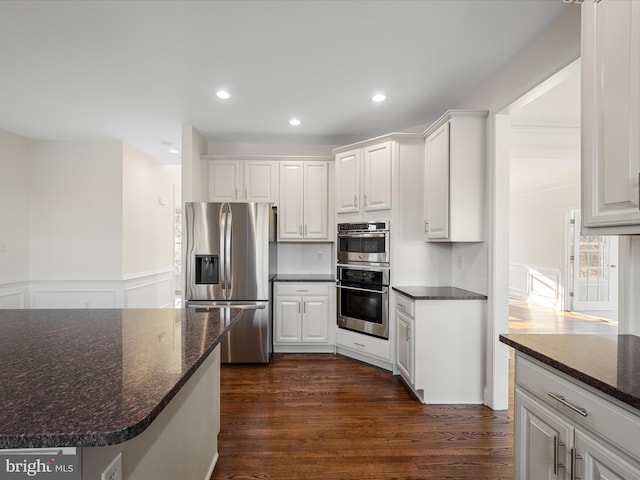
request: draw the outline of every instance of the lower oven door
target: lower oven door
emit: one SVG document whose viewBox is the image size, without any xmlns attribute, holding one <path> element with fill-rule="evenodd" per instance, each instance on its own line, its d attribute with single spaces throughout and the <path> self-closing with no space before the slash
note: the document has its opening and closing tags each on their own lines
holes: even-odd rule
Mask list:
<svg viewBox="0 0 640 480">
<path fill-rule="evenodd" d="M 388 305 L 388 286 L 369 288 L 355 285 L 351 283 L 347 284 L 343 282 L 338 285 L 338 327 L 385 339 L 389 338 Z"/>
</svg>

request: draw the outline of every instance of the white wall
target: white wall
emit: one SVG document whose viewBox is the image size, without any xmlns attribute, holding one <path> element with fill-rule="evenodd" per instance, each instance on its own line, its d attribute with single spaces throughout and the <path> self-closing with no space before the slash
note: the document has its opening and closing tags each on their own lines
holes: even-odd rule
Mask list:
<svg viewBox="0 0 640 480">
<path fill-rule="evenodd" d="M 28 259 L 29 233 L 29 174 L 28 141 L 21 137 L 0 129 L 0 284 L 28 281 L 29 264 Z"/>
<path fill-rule="evenodd" d="M 122 278 L 122 141 L 52 141 L 36 140 L 30 142 L 31 175 L 30 264 L 31 280 L 115 280 Z"/>
<path fill-rule="evenodd" d="M 123 144 L 123 209 L 122 213 L 123 237 L 123 276 L 163 271 L 173 270 L 174 241 L 173 222 L 175 209 L 174 204 L 174 180 L 171 170 L 155 159 L 129 145 Z"/>
<path fill-rule="evenodd" d="M 517 263 L 563 269 L 566 214 L 568 210 L 580 210 L 580 187 L 579 182 L 564 186 L 511 196 L 510 227 L 510 255 L 512 263 Z"/>
<path fill-rule="evenodd" d="M 311 243 L 281 242 L 277 244 L 277 274 L 335 274 L 335 255 L 332 243 Z"/>
<path fill-rule="evenodd" d="M 182 185 L 181 189 L 182 195 L 182 202 L 199 201 L 206 201 L 207 190 L 204 187 L 208 174 L 206 166 L 206 162 L 201 161 L 200 156 L 207 153 L 207 144 L 203 137 L 190 125 L 184 125 L 182 128 Z"/>
<path fill-rule="evenodd" d="M 179 181 L 180 170 L 162 165 L 118 141 L 63 141 L 29 140 L 0 129 L 0 237 L 0 259 L 0 308 L 74 308 L 163 307 L 173 305 L 173 208 L 175 183 Z M 162 215 L 153 214 L 160 196 L 165 197 L 167 203 Z"/>
</svg>

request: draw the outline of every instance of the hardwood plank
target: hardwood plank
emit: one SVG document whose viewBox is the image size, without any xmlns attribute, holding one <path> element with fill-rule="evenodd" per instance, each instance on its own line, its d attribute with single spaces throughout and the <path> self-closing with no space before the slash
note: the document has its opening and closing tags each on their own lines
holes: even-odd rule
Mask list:
<svg viewBox="0 0 640 480">
<path fill-rule="evenodd" d="M 513 424 L 511 411 L 498 412 L 480 405 L 423 405 L 413 398 L 399 378 L 386 371 L 339 355 L 323 354 L 276 354 L 269 366 L 228 365 L 222 367 L 221 388 L 222 425 L 219 440 L 220 458 L 211 479 L 447 479 L 513 479 Z"/>
</svg>

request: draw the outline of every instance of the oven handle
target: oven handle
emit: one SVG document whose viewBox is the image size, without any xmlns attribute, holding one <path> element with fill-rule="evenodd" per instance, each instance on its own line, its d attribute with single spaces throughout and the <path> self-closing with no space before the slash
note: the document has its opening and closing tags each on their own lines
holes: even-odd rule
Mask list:
<svg viewBox="0 0 640 480">
<path fill-rule="evenodd" d="M 375 232 L 365 231 L 353 231 L 351 232 L 342 232 L 338 233 L 338 238 L 354 238 L 358 237 L 359 238 L 363 237 L 368 238 L 380 238 L 388 236 L 388 231 L 379 231 Z"/>
<path fill-rule="evenodd" d="M 366 289 L 354 287 L 350 287 L 338 285 L 336 285 L 336 288 L 363 292 L 380 294 L 385 295 L 389 292 L 387 287 L 383 287 L 383 290 L 376 290 Z"/>
</svg>

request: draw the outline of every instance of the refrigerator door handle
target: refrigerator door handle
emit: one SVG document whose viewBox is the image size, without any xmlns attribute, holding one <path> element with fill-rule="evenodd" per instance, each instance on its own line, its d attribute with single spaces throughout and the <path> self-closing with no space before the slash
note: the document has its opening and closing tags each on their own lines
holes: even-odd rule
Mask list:
<svg viewBox="0 0 640 480">
<path fill-rule="evenodd" d="M 224 260 L 225 276 L 225 288 L 230 291 L 231 288 L 232 264 L 232 241 L 233 221 L 231 209 L 229 204 L 225 204 L 226 215 L 225 236 L 225 256 Z"/>
<path fill-rule="evenodd" d="M 220 283 L 220 288 L 225 291 L 226 285 L 226 280 L 225 276 L 226 272 L 225 264 L 226 252 L 226 224 L 227 220 L 224 204 L 220 210 L 219 219 L 220 245 L 221 260 L 219 266 L 221 282 Z"/>
</svg>

